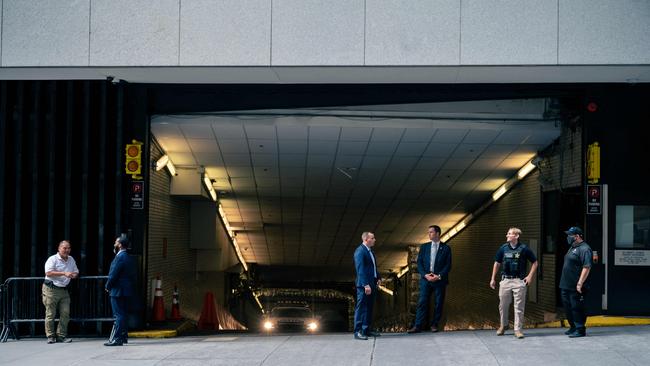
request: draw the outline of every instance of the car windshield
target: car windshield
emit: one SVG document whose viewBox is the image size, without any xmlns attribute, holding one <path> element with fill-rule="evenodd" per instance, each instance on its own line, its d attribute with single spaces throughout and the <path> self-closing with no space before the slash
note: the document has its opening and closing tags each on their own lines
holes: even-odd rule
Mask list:
<svg viewBox="0 0 650 366">
<path fill-rule="evenodd" d="M 303 317 L 301 318 L 309 317 L 311 314 L 309 310 L 308 309 L 296 308 L 280 308 L 276 309 L 272 309 L 272 315 L 278 317 Z"/>
</svg>

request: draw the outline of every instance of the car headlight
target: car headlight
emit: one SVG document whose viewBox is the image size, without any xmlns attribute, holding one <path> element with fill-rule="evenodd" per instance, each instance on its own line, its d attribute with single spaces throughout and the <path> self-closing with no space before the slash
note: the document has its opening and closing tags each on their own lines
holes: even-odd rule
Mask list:
<svg viewBox="0 0 650 366">
<path fill-rule="evenodd" d="M 310 322 L 309 322 L 307 327 L 310 331 L 314 331 L 317 330 L 318 326 L 318 323 L 314 321 Z"/>
<path fill-rule="evenodd" d="M 269 321 L 265 321 L 263 326 L 266 330 L 270 330 L 274 328 L 274 326 L 273 322 Z"/>
</svg>

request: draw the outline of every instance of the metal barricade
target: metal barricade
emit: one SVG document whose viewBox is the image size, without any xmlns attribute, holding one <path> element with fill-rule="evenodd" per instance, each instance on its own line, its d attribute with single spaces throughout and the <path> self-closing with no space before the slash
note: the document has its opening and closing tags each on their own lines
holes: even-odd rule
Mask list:
<svg viewBox="0 0 650 366">
<path fill-rule="evenodd" d="M 15 339 L 19 337 L 17 325 L 23 323 L 29 323 L 32 335 L 34 331 L 34 323 L 44 323 L 45 313 L 45 308 L 42 302 L 42 295 L 43 277 L 13 277 L 8 279 L 0 286 L 2 290 L 2 330 L 0 334 L 0 342 L 6 342 L 10 335 Z M 69 289 L 71 298 L 70 311 L 70 321 L 85 323 L 96 322 L 97 333 L 101 333 L 101 322 L 112 322 L 113 318 L 111 313 L 110 298 L 103 288 L 108 276 L 82 276 L 70 282 Z"/>
</svg>

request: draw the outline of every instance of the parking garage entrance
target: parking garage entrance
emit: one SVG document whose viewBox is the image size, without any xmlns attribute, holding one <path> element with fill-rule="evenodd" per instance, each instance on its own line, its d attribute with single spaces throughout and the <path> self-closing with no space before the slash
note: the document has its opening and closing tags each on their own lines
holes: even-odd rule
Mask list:
<svg viewBox="0 0 650 366">
<path fill-rule="evenodd" d="M 232 309 L 253 324 L 282 299 L 269 295 L 275 291 L 296 289 L 312 291 L 311 303 L 325 304 L 330 291 L 352 294 L 354 274 L 352 256 L 364 231 L 373 231 L 377 236 L 376 254 L 378 267 L 386 281 L 377 316 L 390 328 L 403 322 L 412 302 L 414 271 L 408 274 L 414 247 L 427 240 L 426 227 L 439 224 L 454 248 L 454 239 L 462 238 L 459 224 L 469 227 L 481 221 L 499 189 L 540 197 L 539 171 L 523 183 L 522 169 L 544 160 L 540 153 L 557 142 L 562 133 L 562 123 L 554 109 L 557 101 L 544 98 L 456 102 L 233 111 L 208 113 L 154 115 L 151 120 L 151 155 L 159 170 L 152 171 L 151 211 L 161 213 L 150 217 L 150 254 L 162 242 L 181 251 L 184 264 L 168 267 L 169 259 L 149 257 L 149 273 L 167 272 L 167 276 L 204 288 L 207 278 L 224 303 L 235 302 L 233 295 L 248 296 L 251 307 Z M 491 268 L 494 252 L 504 240 L 499 234 L 496 239 L 478 243 L 471 249 L 457 246 L 452 282 L 469 283 Z M 493 230 L 505 233 L 509 226 L 521 226 L 529 243 L 541 254 L 539 201 L 527 198 L 513 204 L 517 211 L 529 213 L 528 217 L 512 212 L 496 219 Z M 449 318 L 449 328 L 471 326 L 476 322 L 491 323 L 478 315 L 471 321 Z M 463 302 L 469 297 L 460 290 L 451 292 L 450 302 Z M 469 312 L 477 311 L 481 306 L 477 303 L 475 308 L 463 305 Z M 554 312 L 554 306 L 545 306 L 546 312 Z M 553 171 L 542 172 L 552 179 Z M 554 281 L 555 275 L 549 275 L 547 281 Z"/>
</svg>

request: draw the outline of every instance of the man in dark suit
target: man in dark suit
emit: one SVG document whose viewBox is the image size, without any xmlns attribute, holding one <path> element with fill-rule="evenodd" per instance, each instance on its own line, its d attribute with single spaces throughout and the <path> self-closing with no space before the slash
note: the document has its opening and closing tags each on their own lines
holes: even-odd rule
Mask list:
<svg viewBox="0 0 650 366">
<path fill-rule="evenodd" d="M 414 326 L 408 330 L 408 333 L 417 333 L 422 331 L 424 324 L 425 317 L 428 311 L 429 300 L 432 293 L 435 294 L 435 308 L 430 328 L 433 333 L 438 331 L 444 303 L 446 287 L 448 283 L 448 275 L 451 269 L 451 248 L 445 244 L 440 242 L 441 229 L 436 224 L 428 227 L 428 235 L 431 242 L 422 244 L 419 251 L 417 262 L 420 275 L 420 291 L 415 322 Z"/>
<path fill-rule="evenodd" d="M 369 336 L 379 337 L 380 334 L 371 330 L 371 326 L 375 296 L 379 282 L 379 277 L 377 269 L 375 257 L 371 249 L 375 243 L 375 237 L 373 233 L 365 231 L 362 235 L 362 243 L 355 251 L 354 256 L 354 260 L 356 272 L 356 291 L 357 295 L 355 307 L 354 324 L 354 339 L 367 340 Z"/>
<path fill-rule="evenodd" d="M 115 319 L 112 333 L 108 342 L 104 343 L 105 346 L 121 346 L 128 341 L 127 324 L 126 324 L 128 305 L 130 297 L 134 295 L 134 285 L 136 278 L 136 270 L 132 260 L 128 254 L 129 242 L 127 236 L 123 234 L 115 240 L 114 247 L 115 257 L 111 264 L 105 288 L 107 292 L 109 292 L 113 314 Z"/>
</svg>

